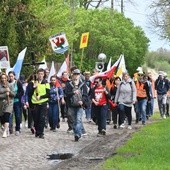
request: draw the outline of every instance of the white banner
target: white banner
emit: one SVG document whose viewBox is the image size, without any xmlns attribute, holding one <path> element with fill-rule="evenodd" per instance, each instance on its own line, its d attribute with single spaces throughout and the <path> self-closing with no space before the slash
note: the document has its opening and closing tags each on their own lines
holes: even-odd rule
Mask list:
<svg viewBox="0 0 170 170">
<path fill-rule="evenodd" d="M 6 69 L 10 67 L 9 56 L 8 47 L 6 46 L 0 46 L 0 69 Z"/>
<path fill-rule="evenodd" d="M 58 33 L 60 34 L 56 34 L 49 37 L 49 40 L 51 44 L 53 51 L 59 54 L 63 54 L 67 51 L 69 47 L 68 48 L 69 44 L 68 46 L 68 41 L 67 41 L 65 33 Z"/>
</svg>

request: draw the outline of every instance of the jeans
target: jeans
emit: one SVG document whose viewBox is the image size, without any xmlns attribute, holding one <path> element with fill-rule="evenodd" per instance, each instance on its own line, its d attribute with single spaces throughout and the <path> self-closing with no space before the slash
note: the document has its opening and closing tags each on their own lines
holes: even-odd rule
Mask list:
<svg viewBox="0 0 170 170">
<path fill-rule="evenodd" d="M 154 107 L 154 98 L 152 98 L 150 102 L 147 102 L 146 115 L 151 116 L 153 115 Z"/>
<path fill-rule="evenodd" d="M 128 120 L 128 125 L 131 125 L 132 121 L 132 115 L 131 111 L 132 107 L 129 107 L 122 104 L 119 104 L 118 106 L 118 110 L 120 118 L 120 125 L 124 123 L 125 117 L 126 116 Z"/>
<path fill-rule="evenodd" d="M 81 137 L 83 125 L 82 127 L 82 117 L 84 112 L 83 108 L 79 107 L 73 108 L 74 107 L 69 107 L 68 110 L 69 114 L 72 115 L 73 121 L 73 127 L 74 135 L 80 137 Z"/>
<path fill-rule="evenodd" d="M 59 121 L 59 110 L 58 103 L 49 103 L 49 123 L 51 128 L 54 129 L 56 128 L 59 122 L 58 119 Z"/>
<path fill-rule="evenodd" d="M 106 130 L 106 121 L 107 117 L 108 105 L 106 104 L 107 105 L 99 106 L 94 106 L 94 111 L 97 118 L 98 130 L 100 133 L 102 130 L 102 129 Z"/>
<path fill-rule="evenodd" d="M 146 121 L 146 113 L 147 99 L 141 99 L 143 100 L 139 100 L 137 103 L 137 112 L 140 117 L 141 117 L 142 123 L 145 123 Z"/>
<path fill-rule="evenodd" d="M 91 120 L 91 106 L 85 109 L 86 118 L 87 120 Z"/>
<path fill-rule="evenodd" d="M 19 102 L 14 102 L 13 109 L 14 109 L 15 119 L 16 125 L 15 129 L 16 131 L 20 131 L 20 125 L 21 121 L 22 111 L 21 106 Z"/>
<path fill-rule="evenodd" d="M 167 98 L 167 94 L 163 94 L 165 95 L 159 95 L 157 96 L 159 109 L 161 116 L 166 115 L 166 106 Z"/>
</svg>

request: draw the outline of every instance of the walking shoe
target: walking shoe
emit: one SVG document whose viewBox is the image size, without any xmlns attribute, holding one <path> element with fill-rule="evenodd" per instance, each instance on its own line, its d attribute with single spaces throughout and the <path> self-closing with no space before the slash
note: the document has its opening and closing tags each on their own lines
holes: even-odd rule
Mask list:
<svg viewBox="0 0 170 170">
<path fill-rule="evenodd" d="M 7 130 L 4 130 L 2 138 L 7 138 Z"/>
<path fill-rule="evenodd" d="M 60 127 L 60 123 L 58 123 L 57 126 L 58 130 Z"/>
<path fill-rule="evenodd" d="M 146 125 L 147 124 L 143 121 L 142 120 L 142 125 Z"/>
<path fill-rule="evenodd" d="M 166 119 L 166 117 L 167 116 L 163 115 L 163 119 Z"/>
<path fill-rule="evenodd" d="M 101 135 L 106 135 L 106 130 L 104 129 L 102 129 L 101 133 L 103 134 Z"/>
<path fill-rule="evenodd" d="M 17 136 L 19 136 L 20 132 L 18 131 L 16 131 L 15 134 Z"/>
<path fill-rule="evenodd" d="M 97 135 L 97 137 L 103 137 L 104 136 L 100 131 Z"/>
<path fill-rule="evenodd" d="M 52 130 L 54 131 L 52 132 L 57 132 L 56 128 Z"/>
<path fill-rule="evenodd" d="M 116 129 L 117 129 L 117 125 L 114 125 L 113 128 Z"/>
<path fill-rule="evenodd" d="M 82 137 L 85 136 L 87 136 L 87 133 L 85 131 L 83 134 L 82 132 Z"/>
<path fill-rule="evenodd" d="M 128 129 L 131 130 L 132 128 L 131 124 L 130 126 L 129 124 Z"/>
<path fill-rule="evenodd" d="M 39 138 L 44 139 L 45 138 L 43 134 L 39 135 Z"/>
<path fill-rule="evenodd" d="M 75 142 L 78 142 L 80 138 L 79 136 L 75 136 Z"/>
<path fill-rule="evenodd" d="M 73 131 L 70 127 L 67 131 L 67 133 L 72 133 Z"/>
<path fill-rule="evenodd" d="M 122 123 L 120 126 L 121 129 L 124 129 L 125 127 L 124 123 L 123 125 Z"/>
<path fill-rule="evenodd" d="M 32 134 L 35 134 L 35 128 L 33 126 L 31 129 Z"/>
<path fill-rule="evenodd" d="M 109 125 L 111 121 L 109 120 L 108 120 L 105 122 Z"/>
</svg>

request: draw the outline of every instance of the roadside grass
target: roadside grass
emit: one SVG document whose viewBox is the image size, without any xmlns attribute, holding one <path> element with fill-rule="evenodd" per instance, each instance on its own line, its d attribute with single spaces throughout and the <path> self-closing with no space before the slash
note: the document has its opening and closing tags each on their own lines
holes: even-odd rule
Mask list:
<svg viewBox="0 0 170 170">
<path fill-rule="evenodd" d="M 101 168 L 101 169 L 106 170 L 170 170 L 170 160 L 169 162 L 170 156 L 170 118 L 164 119 L 165 120 L 160 120 L 160 116 L 157 112 L 152 118 L 152 120 L 155 120 L 154 123 L 148 124 L 137 132 L 132 135 L 131 139 L 130 139 L 121 147 L 116 150 L 116 154 L 104 162 L 104 163 Z"/>
</svg>

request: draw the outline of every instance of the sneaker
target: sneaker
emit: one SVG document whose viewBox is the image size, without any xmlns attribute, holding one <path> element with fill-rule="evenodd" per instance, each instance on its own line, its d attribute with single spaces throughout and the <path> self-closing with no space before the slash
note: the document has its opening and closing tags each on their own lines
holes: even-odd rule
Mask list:
<svg viewBox="0 0 170 170">
<path fill-rule="evenodd" d="M 35 134 L 35 128 L 33 126 L 31 129 L 32 134 Z"/>
<path fill-rule="evenodd" d="M 44 139 L 45 138 L 43 134 L 39 135 L 39 138 Z"/>
<path fill-rule="evenodd" d="M 101 135 L 106 135 L 106 130 L 104 129 L 102 129 L 101 133 L 103 134 Z"/>
<path fill-rule="evenodd" d="M 128 129 L 131 130 L 132 128 L 131 124 L 130 126 L 129 124 Z"/>
<path fill-rule="evenodd" d="M 52 130 L 54 131 L 52 132 L 57 132 L 56 128 Z"/>
<path fill-rule="evenodd" d="M 82 137 L 85 136 L 87 136 L 87 133 L 85 131 L 83 134 L 82 132 Z"/>
<path fill-rule="evenodd" d="M 105 122 L 109 125 L 111 121 L 109 120 L 108 120 Z"/>
<path fill-rule="evenodd" d="M 117 125 L 114 125 L 113 128 L 116 129 L 117 129 Z"/>
<path fill-rule="evenodd" d="M 167 116 L 163 115 L 163 119 L 166 119 L 166 117 Z"/>
<path fill-rule="evenodd" d="M 58 123 L 57 126 L 58 130 L 60 127 L 60 123 Z"/>
<path fill-rule="evenodd" d="M 78 142 L 80 138 L 79 136 L 75 136 L 75 142 Z"/>
<path fill-rule="evenodd" d="M 20 132 L 18 131 L 16 131 L 15 134 L 17 136 L 19 136 Z"/>
<path fill-rule="evenodd" d="M 100 131 L 97 135 L 97 137 L 103 137 L 103 135 Z"/>
<path fill-rule="evenodd" d="M 142 125 L 146 125 L 146 123 L 144 122 L 142 122 Z"/>
<path fill-rule="evenodd" d="M 121 129 L 125 128 L 125 126 L 126 125 L 122 124 L 120 126 Z"/>
<path fill-rule="evenodd" d="M 67 131 L 67 133 L 72 133 L 73 131 L 70 127 Z"/>
</svg>

